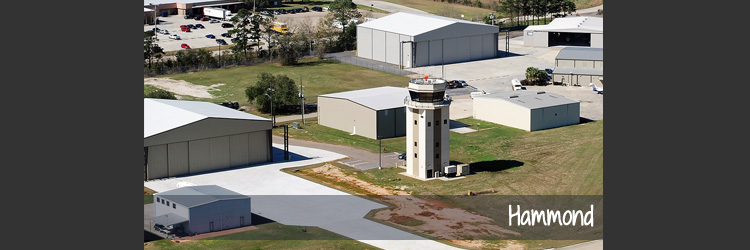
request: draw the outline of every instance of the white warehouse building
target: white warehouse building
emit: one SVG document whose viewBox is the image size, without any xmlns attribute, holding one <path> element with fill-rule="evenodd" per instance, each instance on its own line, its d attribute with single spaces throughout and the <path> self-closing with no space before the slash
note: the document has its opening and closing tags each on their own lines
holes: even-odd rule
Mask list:
<svg viewBox="0 0 750 250">
<path fill-rule="evenodd" d="M 499 28 L 495 26 L 439 16 L 398 12 L 357 26 L 357 56 L 378 61 L 409 67 L 415 67 L 446 64 L 493 58 L 497 57 Z"/>
<path fill-rule="evenodd" d="M 477 96 L 473 97 L 473 117 L 476 119 L 516 128 L 528 131 L 534 131 L 576 124 L 580 123 L 580 102 L 556 94 L 543 91 L 532 91 L 522 90 L 518 91 L 503 92 Z"/>
<path fill-rule="evenodd" d="M 595 17 L 568 17 L 564 18 L 557 18 L 553 20 L 548 24 L 544 25 L 532 25 L 527 27 L 524 31 L 524 46 L 531 47 L 571 46 L 578 46 L 596 48 L 603 48 L 603 18 Z"/>
</svg>

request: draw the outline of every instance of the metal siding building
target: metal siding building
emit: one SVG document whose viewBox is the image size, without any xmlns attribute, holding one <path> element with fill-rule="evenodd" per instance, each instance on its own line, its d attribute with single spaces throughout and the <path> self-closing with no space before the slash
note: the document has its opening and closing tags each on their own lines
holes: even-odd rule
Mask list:
<svg viewBox="0 0 750 250">
<path fill-rule="evenodd" d="M 523 91 L 504 92 L 495 94 L 482 95 L 474 97 L 473 102 L 473 118 L 528 131 L 533 131 L 569 125 L 578 124 L 580 120 L 580 102 L 569 99 L 559 95 L 542 91 Z"/>
<path fill-rule="evenodd" d="M 215 185 L 207 185 L 205 186 L 188 186 L 154 194 L 154 216 L 152 220 L 156 223 L 168 226 L 172 225 L 188 234 L 212 232 L 251 225 L 251 198 Z"/>
<path fill-rule="evenodd" d="M 566 47 L 559 52 L 555 60 L 555 67 L 552 73 L 552 81 L 575 85 L 588 86 L 588 83 L 594 83 L 603 88 L 603 48 L 598 48 Z"/>
<path fill-rule="evenodd" d="M 603 48 L 603 18 L 595 17 L 567 17 L 565 18 L 557 18 L 545 25 L 536 25 L 528 26 L 524 31 L 524 46 L 533 47 L 545 47 L 561 45 L 584 46 L 594 48 Z M 556 37 L 572 37 L 579 36 L 585 39 L 584 43 L 568 44 L 562 42 L 558 44 L 555 40 Z"/>
<path fill-rule="evenodd" d="M 386 86 L 382 87 L 327 94 L 318 96 L 318 124 L 374 139 L 399 137 L 406 135 L 405 113 L 404 100 L 409 94 L 406 88 Z"/>
<path fill-rule="evenodd" d="M 213 103 L 175 100 L 151 99 L 144 98 L 144 176 L 145 180 L 205 172 L 271 161 L 272 157 L 271 142 L 271 120 L 224 107 Z"/>
<path fill-rule="evenodd" d="M 407 67 L 415 67 L 453 63 L 493 58 L 497 56 L 499 28 L 495 26 L 432 15 L 398 12 L 381 18 L 361 24 L 357 26 L 357 56 Z"/>
</svg>

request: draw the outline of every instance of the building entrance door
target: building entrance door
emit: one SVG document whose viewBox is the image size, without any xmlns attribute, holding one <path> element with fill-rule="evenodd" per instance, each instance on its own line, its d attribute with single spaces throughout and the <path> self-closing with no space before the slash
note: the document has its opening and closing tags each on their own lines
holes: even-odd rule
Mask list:
<svg viewBox="0 0 750 250">
<path fill-rule="evenodd" d="M 433 176 L 433 170 L 429 169 L 431 170 L 427 170 L 427 173 L 426 178 L 432 178 Z"/>
<path fill-rule="evenodd" d="M 209 224 L 209 231 L 212 232 L 214 231 L 214 224 L 212 220 Z"/>
</svg>

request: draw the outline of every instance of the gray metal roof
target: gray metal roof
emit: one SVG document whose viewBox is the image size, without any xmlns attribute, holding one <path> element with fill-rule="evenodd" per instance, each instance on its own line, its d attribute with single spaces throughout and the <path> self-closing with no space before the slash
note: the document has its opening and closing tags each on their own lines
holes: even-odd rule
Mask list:
<svg viewBox="0 0 750 250">
<path fill-rule="evenodd" d="M 541 91 L 519 90 L 521 91 L 512 91 L 495 93 L 477 96 L 473 98 L 485 98 L 506 101 L 530 109 L 536 109 L 576 103 L 580 102 L 549 92 Z"/>
<path fill-rule="evenodd" d="M 556 58 L 558 60 L 594 60 L 603 61 L 603 48 L 598 48 L 576 47 L 566 47 L 561 50 L 558 54 Z"/>
<path fill-rule="evenodd" d="M 548 24 L 544 25 L 532 25 L 527 27 L 524 31 L 536 31 L 557 32 L 580 33 L 592 33 L 603 34 L 603 18 L 597 17 L 568 17 L 564 18 L 556 18 Z"/>
<path fill-rule="evenodd" d="M 167 226 L 173 225 L 188 221 L 189 220 L 185 218 L 173 213 L 167 213 L 169 214 L 159 215 L 161 216 L 152 217 L 152 221 L 156 222 L 155 223 Z"/>
<path fill-rule="evenodd" d="M 324 97 L 346 99 L 374 110 L 383 110 L 404 107 L 404 99 L 410 95 L 406 87 L 400 87 L 384 86 L 386 87 L 381 87 L 342 92 L 322 95 L 318 97 Z"/>
<path fill-rule="evenodd" d="M 161 197 L 165 199 L 189 208 L 201 205 L 223 200 L 246 199 L 250 199 L 250 197 L 235 192 L 216 185 L 207 185 L 203 186 L 190 186 L 182 187 L 167 191 L 154 194 L 155 197 Z"/>
<path fill-rule="evenodd" d="M 603 76 L 603 69 L 601 68 L 568 68 L 556 67 L 555 69 L 554 67 L 552 74 L 566 75 L 570 74 L 577 75 L 592 75 Z"/>
<path fill-rule="evenodd" d="M 415 36 L 455 24 L 466 24 L 479 27 L 485 27 L 492 28 L 490 32 L 498 33 L 497 27 L 491 25 L 463 20 L 428 14 L 420 14 L 401 12 L 397 12 L 374 20 L 359 24 L 358 27 L 362 27 L 386 31 L 403 35 L 411 36 Z"/>
<path fill-rule="evenodd" d="M 158 99 L 144 98 L 144 138 L 168 131 L 182 126 L 208 118 L 214 118 L 237 119 L 249 120 L 270 121 L 269 119 L 225 107 L 217 104 L 206 102 Z"/>
</svg>

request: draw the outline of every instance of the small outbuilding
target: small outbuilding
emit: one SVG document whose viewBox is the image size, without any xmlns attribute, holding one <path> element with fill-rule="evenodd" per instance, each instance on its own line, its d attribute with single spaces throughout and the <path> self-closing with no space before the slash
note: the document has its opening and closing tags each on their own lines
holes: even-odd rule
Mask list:
<svg viewBox="0 0 750 250">
<path fill-rule="evenodd" d="M 144 98 L 144 180 L 192 174 L 272 161 L 271 120 L 208 102 L 156 99 Z"/>
<path fill-rule="evenodd" d="M 154 213 L 153 222 L 171 229 L 172 233 L 180 235 L 191 235 L 218 231 L 251 225 L 251 198 L 216 185 L 206 185 L 204 186 L 188 186 L 154 194 Z"/>
<path fill-rule="evenodd" d="M 522 91 L 503 92 L 477 96 L 473 97 L 473 118 L 528 131 L 534 131 L 576 124 L 580 123 L 580 102 L 556 94 L 543 91 L 536 91 L 520 90 Z"/>
<path fill-rule="evenodd" d="M 416 67 L 454 63 L 493 58 L 497 57 L 499 28 L 496 26 L 433 15 L 399 12 L 357 25 L 357 56 L 360 57 L 407 67 Z"/>
<path fill-rule="evenodd" d="M 588 86 L 589 83 L 594 83 L 603 88 L 603 48 L 597 48 L 571 47 L 566 47 L 559 52 L 555 60 L 555 67 L 552 73 L 552 81 L 573 85 Z"/>
<path fill-rule="evenodd" d="M 524 46 L 533 47 L 568 46 L 577 46 L 597 48 L 603 48 L 603 18 L 595 17 L 568 17 L 564 18 L 557 18 L 553 20 L 548 24 L 544 25 L 536 25 L 528 26 L 524 31 Z"/>
<path fill-rule="evenodd" d="M 406 136 L 406 116 L 404 103 L 409 94 L 407 88 L 386 86 L 381 87 L 327 94 L 318 96 L 318 124 L 373 139 L 381 139 Z"/>
</svg>

